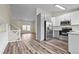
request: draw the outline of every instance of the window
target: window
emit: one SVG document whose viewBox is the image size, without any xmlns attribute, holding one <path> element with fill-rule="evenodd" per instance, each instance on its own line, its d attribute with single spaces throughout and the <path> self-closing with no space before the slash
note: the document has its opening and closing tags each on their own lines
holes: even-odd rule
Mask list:
<svg viewBox="0 0 79 59">
<path fill-rule="evenodd" d="M 27 31 L 30 31 L 31 30 L 30 25 L 26 25 L 27 29 Z"/>
<path fill-rule="evenodd" d="M 23 25 L 22 28 L 22 30 L 26 30 L 26 25 Z"/>
<path fill-rule="evenodd" d="M 22 27 L 22 31 L 23 30 L 31 31 L 31 26 L 29 25 L 23 25 Z"/>
</svg>

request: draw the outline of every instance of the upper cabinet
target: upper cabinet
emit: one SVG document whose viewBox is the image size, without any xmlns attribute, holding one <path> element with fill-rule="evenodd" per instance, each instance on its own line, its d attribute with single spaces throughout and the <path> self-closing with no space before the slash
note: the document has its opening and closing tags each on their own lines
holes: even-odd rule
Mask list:
<svg viewBox="0 0 79 59">
<path fill-rule="evenodd" d="M 61 21 L 69 21 L 70 19 L 70 13 L 66 13 L 68 14 L 61 15 Z"/>
<path fill-rule="evenodd" d="M 54 23 L 55 21 L 55 26 L 60 26 L 60 22 L 61 18 L 59 15 L 57 18 L 56 16 Z"/>
<path fill-rule="evenodd" d="M 75 11 L 77 12 L 72 12 L 70 16 L 71 20 L 71 25 L 78 25 L 79 23 L 79 11 Z"/>
<path fill-rule="evenodd" d="M 66 14 L 55 17 L 54 24 L 54 26 L 60 26 L 61 21 L 66 21 L 70 20 L 70 13 Z"/>
<path fill-rule="evenodd" d="M 71 23 L 71 25 L 79 25 L 79 11 L 74 11 L 76 12 L 73 12 L 65 14 L 55 17 L 52 18 L 53 22 L 53 26 L 61 26 L 61 21 L 70 21 Z"/>
</svg>

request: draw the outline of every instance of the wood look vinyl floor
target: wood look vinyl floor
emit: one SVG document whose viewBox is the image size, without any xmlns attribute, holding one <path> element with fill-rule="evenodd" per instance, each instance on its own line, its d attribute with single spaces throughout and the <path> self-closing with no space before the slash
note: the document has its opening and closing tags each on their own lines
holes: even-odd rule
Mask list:
<svg viewBox="0 0 79 59">
<path fill-rule="evenodd" d="M 20 41 L 13 42 L 9 42 L 6 48 L 5 49 L 4 54 L 68 54 L 68 45 L 66 41 L 59 40 L 57 39 L 53 39 L 46 41 L 42 41 L 40 42 L 34 39 L 35 36 L 32 34 L 23 34 L 22 36 L 22 40 Z"/>
</svg>

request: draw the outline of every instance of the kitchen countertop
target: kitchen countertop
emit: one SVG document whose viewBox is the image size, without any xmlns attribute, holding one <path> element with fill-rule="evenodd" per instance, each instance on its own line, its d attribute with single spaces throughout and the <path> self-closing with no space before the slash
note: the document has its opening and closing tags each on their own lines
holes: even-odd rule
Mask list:
<svg viewBox="0 0 79 59">
<path fill-rule="evenodd" d="M 55 31 L 59 31 L 63 29 L 61 29 L 52 29 Z"/>
<path fill-rule="evenodd" d="M 72 32 L 68 32 L 68 34 L 73 34 L 76 35 L 74 34 L 79 35 L 79 31 L 74 31 Z"/>
</svg>

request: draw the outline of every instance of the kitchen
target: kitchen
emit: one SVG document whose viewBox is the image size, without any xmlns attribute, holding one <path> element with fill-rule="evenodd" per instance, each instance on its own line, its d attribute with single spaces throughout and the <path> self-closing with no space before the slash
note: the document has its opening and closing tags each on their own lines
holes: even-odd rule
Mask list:
<svg viewBox="0 0 79 59">
<path fill-rule="evenodd" d="M 63 40 L 63 39 L 67 41 L 68 41 L 68 48 L 70 53 L 75 53 L 73 54 L 78 53 L 79 53 L 78 49 L 79 51 L 79 47 L 77 46 L 79 43 L 78 44 L 79 40 L 78 38 L 79 36 L 79 11 L 72 11 L 74 12 L 67 13 L 60 16 L 55 17 L 51 18 L 54 20 L 53 25 L 53 36 L 54 38 L 58 38 L 59 40 Z"/>
<path fill-rule="evenodd" d="M 68 42 L 68 52 L 72 54 L 73 53 L 74 54 L 75 53 L 79 53 L 78 49 L 79 51 L 79 47 L 77 47 L 78 43 L 77 43 L 79 40 L 78 41 L 79 31 L 79 9 L 74 10 L 72 9 L 71 8 L 69 12 L 65 7 L 62 7 L 62 5 L 54 5 L 59 8 L 60 8 L 62 12 L 61 12 L 57 15 L 56 13 L 56 16 L 52 16 L 52 17 L 46 12 L 43 10 L 40 12 L 40 20 L 41 18 L 40 22 L 38 18 L 37 21 L 37 23 L 40 23 L 38 24 L 37 25 L 38 28 L 36 28 L 40 31 L 36 32 L 40 35 L 39 36 L 37 35 L 39 39 L 42 39 L 39 41 L 44 41 L 42 40 L 46 41 L 47 39 L 47 41 L 55 38 L 59 40 L 63 40 L 67 42 Z M 38 26 L 39 25 L 41 26 Z"/>
</svg>

